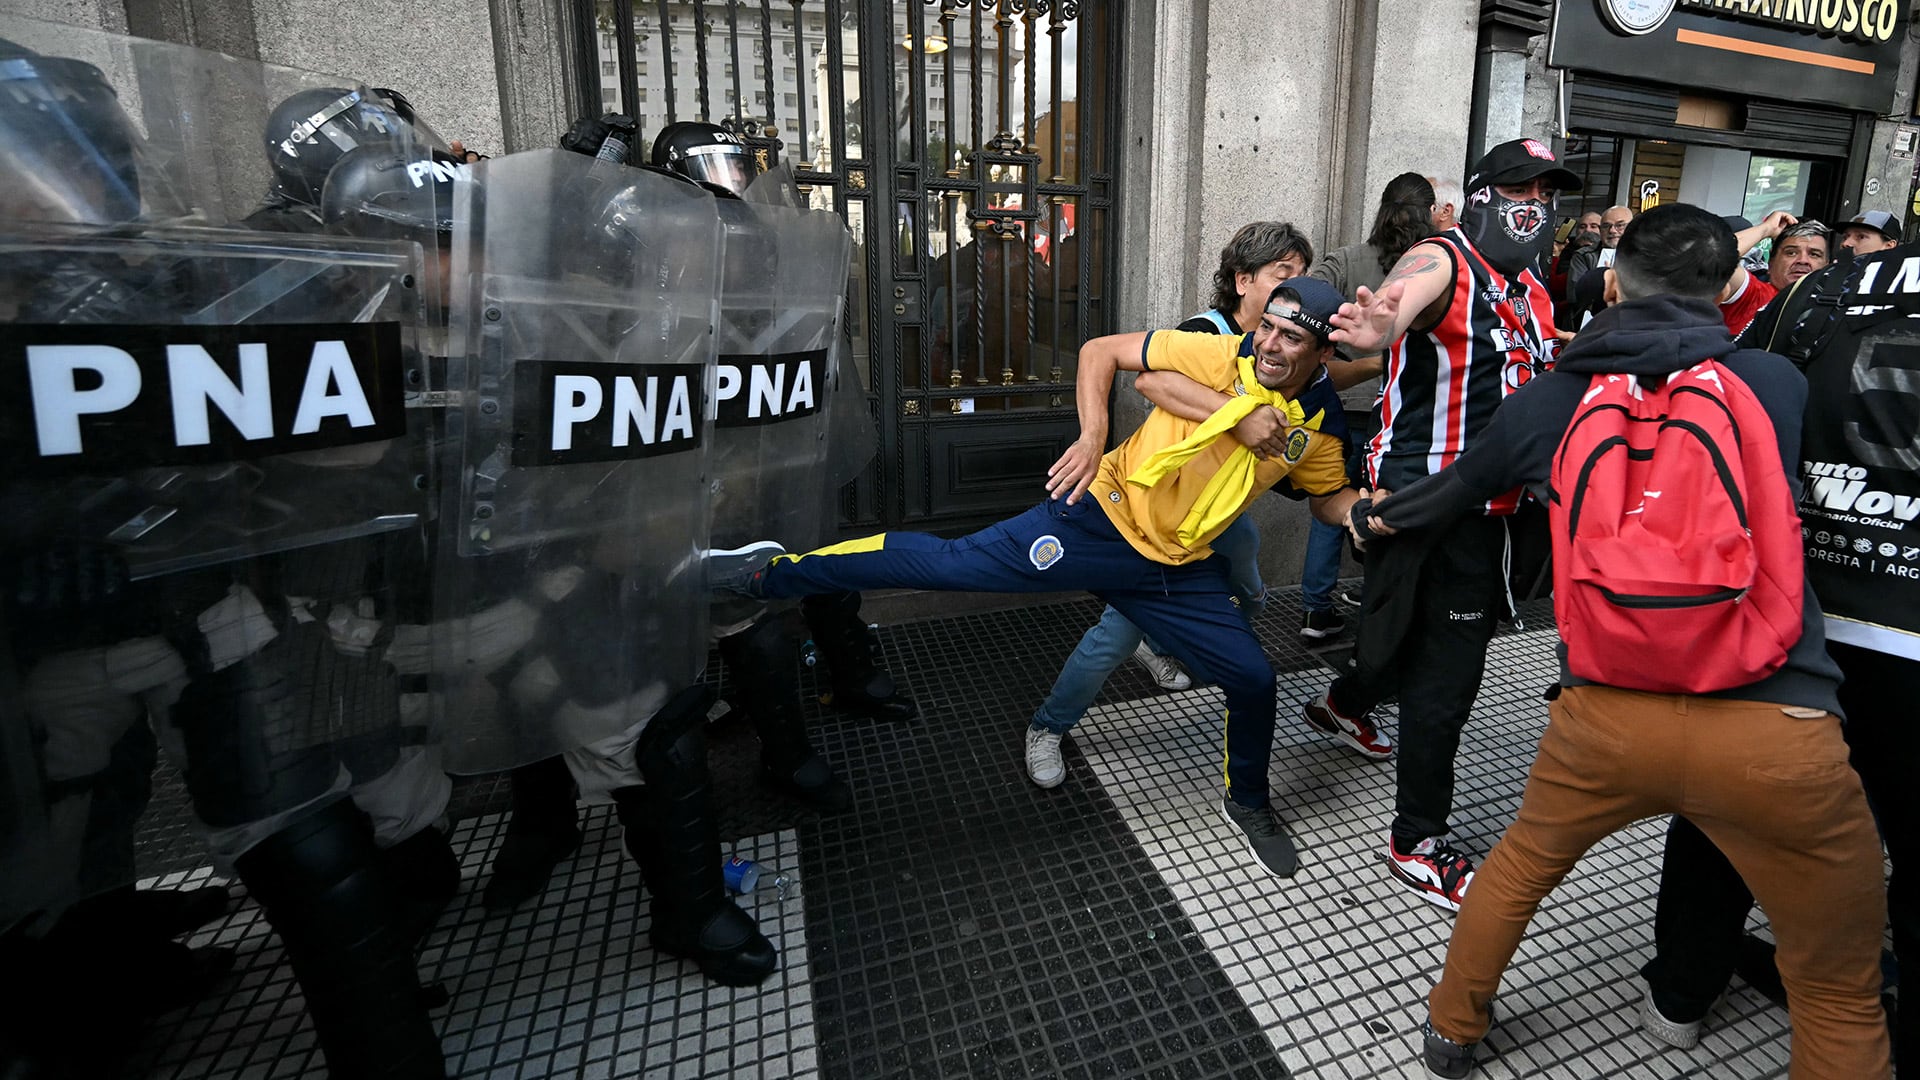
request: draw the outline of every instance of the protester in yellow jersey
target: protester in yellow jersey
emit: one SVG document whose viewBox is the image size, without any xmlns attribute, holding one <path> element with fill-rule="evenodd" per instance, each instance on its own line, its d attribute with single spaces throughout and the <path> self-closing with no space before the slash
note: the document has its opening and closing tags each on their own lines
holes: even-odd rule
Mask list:
<svg viewBox="0 0 1920 1080">
<path fill-rule="evenodd" d="M 1344 468 L 1344 420 L 1337 395 L 1325 381 L 1311 387 L 1319 393 L 1290 400 L 1259 383 L 1252 334 L 1240 338 L 1162 330 L 1148 335 L 1142 352 L 1145 369 L 1179 373 L 1206 387 L 1231 395 L 1226 405 L 1204 423 L 1186 419 L 1164 409 L 1154 409 L 1131 438 L 1103 457 L 1091 489 L 1120 533 L 1143 556 L 1172 566 L 1210 556 L 1210 542 L 1256 497 L 1284 479 L 1293 491 L 1307 496 L 1335 494 L 1348 486 Z M 1260 404 L 1283 410 L 1289 427 L 1276 452 L 1263 457 L 1235 440 L 1213 437 L 1247 416 Z M 1163 472 L 1161 463 L 1198 435 L 1197 443 L 1175 471 Z M 1309 332 L 1294 326 L 1287 331 L 1305 338 Z"/>
<path fill-rule="evenodd" d="M 1082 434 L 1050 470 L 1049 499 L 1026 513 L 955 541 L 911 532 L 882 534 L 794 556 L 769 543 L 709 556 L 712 586 L 764 598 L 889 587 L 1012 592 L 1086 589 L 1104 599 L 1202 677 L 1221 686 L 1226 700 L 1224 814 L 1242 832 L 1259 862 L 1276 875 L 1291 876 L 1299 867 L 1294 846 L 1269 807 L 1267 780 L 1275 712 L 1275 676 L 1264 652 L 1242 615 L 1222 558 L 1212 557 L 1208 545 L 1258 493 L 1277 486 L 1310 499 L 1316 517 L 1342 525 L 1359 494 L 1346 485 L 1342 439 L 1318 430 L 1338 408 L 1337 398 L 1318 378 L 1331 349 L 1329 317 L 1344 301 L 1331 287 L 1311 279 L 1294 279 L 1273 290 L 1257 330 L 1244 338 L 1165 332 L 1116 335 L 1093 340 L 1080 351 L 1076 395 Z M 1133 437 L 1106 455 L 1108 397 L 1116 370 L 1162 369 L 1181 372 L 1229 397 L 1203 421 L 1184 420 L 1156 411 Z"/>
</svg>

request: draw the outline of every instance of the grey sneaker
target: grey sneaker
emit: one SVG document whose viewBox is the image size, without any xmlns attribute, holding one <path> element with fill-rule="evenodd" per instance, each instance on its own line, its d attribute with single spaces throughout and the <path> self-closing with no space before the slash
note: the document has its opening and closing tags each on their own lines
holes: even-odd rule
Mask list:
<svg viewBox="0 0 1920 1080">
<path fill-rule="evenodd" d="M 1704 1019 L 1686 1023 L 1670 1020 L 1660 1012 L 1655 1002 L 1651 985 L 1647 984 L 1641 1003 L 1642 1025 L 1645 1031 L 1656 1040 L 1674 1048 L 1685 1050 L 1692 1049 L 1698 1045 L 1704 1024 Z"/>
<path fill-rule="evenodd" d="M 715 592 L 729 592 L 755 599 L 764 598 L 760 587 L 763 572 L 774 556 L 784 553 L 785 549 L 778 542 L 760 541 L 735 549 L 709 549 L 706 553 L 706 569 L 709 590 Z"/>
<path fill-rule="evenodd" d="M 1029 727 L 1026 737 L 1026 763 L 1029 776 L 1033 783 L 1042 788 L 1055 788 L 1064 781 L 1065 771 L 1061 750 L 1061 735 L 1042 729 Z"/>
<path fill-rule="evenodd" d="M 1243 835 L 1256 858 L 1264 867 L 1277 876 L 1288 879 L 1300 869 L 1298 855 L 1294 844 L 1270 806 L 1255 808 L 1240 806 L 1229 797 L 1223 800 L 1223 814 Z"/>
<path fill-rule="evenodd" d="M 1149 671 L 1158 685 L 1164 689 L 1175 691 L 1188 689 L 1191 685 L 1191 680 L 1175 659 L 1152 652 L 1144 640 L 1134 650 L 1133 658 Z"/>
<path fill-rule="evenodd" d="M 1463 1080 L 1473 1071 L 1476 1043 L 1456 1043 L 1435 1031 L 1429 1019 L 1423 1026 L 1423 1059 L 1428 1075 L 1439 1080 Z"/>
</svg>

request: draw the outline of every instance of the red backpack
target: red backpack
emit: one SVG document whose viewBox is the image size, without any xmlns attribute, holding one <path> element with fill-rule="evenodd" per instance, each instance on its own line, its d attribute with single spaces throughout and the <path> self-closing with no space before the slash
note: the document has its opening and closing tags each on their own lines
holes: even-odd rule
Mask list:
<svg viewBox="0 0 1920 1080">
<path fill-rule="evenodd" d="M 1549 483 L 1556 617 L 1571 674 L 1602 685 L 1662 693 L 1701 693 L 1742 687 L 1778 671 L 1802 631 L 1803 568 L 1799 517 L 1776 448 L 1775 428 L 1749 386 L 1710 359 L 1652 385 L 1628 374 L 1595 374 L 1555 457 Z"/>
</svg>

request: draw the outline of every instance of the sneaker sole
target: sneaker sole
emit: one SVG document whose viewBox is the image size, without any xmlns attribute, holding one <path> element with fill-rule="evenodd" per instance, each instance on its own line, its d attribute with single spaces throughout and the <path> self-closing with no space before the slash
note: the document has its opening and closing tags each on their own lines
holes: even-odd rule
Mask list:
<svg viewBox="0 0 1920 1080">
<path fill-rule="evenodd" d="M 1660 1015 L 1651 998 L 1651 989 L 1649 985 L 1643 991 L 1640 1009 L 1642 1030 L 1659 1043 L 1678 1050 L 1692 1050 L 1698 1046 L 1705 1021 L 1686 1024 L 1673 1022 Z"/>
<path fill-rule="evenodd" d="M 1260 856 L 1251 839 L 1225 810 L 1224 806 L 1220 806 L 1218 810 L 1223 820 L 1227 822 L 1235 835 L 1239 836 L 1249 853 L 1253 855 L 1255 863 L 1278 880 L 1290 880 L 1297 875 L 1302 865 L 1299 858 L 1297 845 L 1295 845 L 1295 865 L 1292 871 L 1284 873 L 1268 865 Z"/>
<path fill-rule="evenodd" d="M 1033 784 L 1043 789 L 1051 789 L 1059 786 L 1064 782 L 1066 775 L 1064 768 L 1059 774 L 1050 780 L 1044 780 L 1029 770 L 1028 777 Z"/>
<path fill-rule="evenodd" d="M 1341 628 L 1332 630 L 1319 630 L 1303 628 L 1299 631 L 1300 636 L 1313 640 L 1323 640 L 1337 636 L 1343 632 L 1346 627 L 1342 626 Z"/>
<path fill-rule="evenodd" d="M 1411 876 L 1402 870 L 1396 861 L 1389 856 L 1385 860 L 1393 876 L 1414 890 L 1430 903 L 1455 914 L 1459 911 L 1459 904 L 1451 899 L 1428 883 Z"/>
<path fill-rule="evenodd" d="M 1175 683 L 1171 683 L 1155 680 L 1157 686 L 1164 690 L 1171 692 L 1183 691 L 1191 688 L 1191 681 L 1186 681 Z"/>
<path fill-rule="evenodd" d="M 758 541 L 738 548 L 730 549 L 712 549 L 707 553 L 711 557 L 723 557 L 745 555 L 761 551 L 771 550 L 784 554 L 786 550 L 783 545 L 775 541 Z"/>
</svg>

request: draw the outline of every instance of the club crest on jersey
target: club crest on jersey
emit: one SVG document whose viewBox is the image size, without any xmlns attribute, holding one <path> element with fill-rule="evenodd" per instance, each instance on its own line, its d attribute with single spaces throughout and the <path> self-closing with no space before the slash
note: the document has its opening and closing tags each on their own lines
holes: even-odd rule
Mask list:
<svg viewBox="0 0 1920 1080">
<path fill-rule="evenodd" d="M 1546 224 L 1548 214 L 1537 202 L 1509 202 L 1499 210 L 1499 218 L 1503 229 L 1510 238 L 1521 243 L 1531 242 Z"/>
<path fill-rule="evenodd" d="M 1037 538 L 1029 548 L 1029 560 L 1037 570 L 1046 570 L 1063 558 L 1064 549 L 1058 537 L 1048 534 Z"/>
<path fill-rule="evenodd" d="M 1289 463 L 1297 463 L 1305 453 L 1310 441 L 1308 433 L 1303 429 L 1295 429 L 1289 436 L 1283 451 L 1283 458 Z"/>
</svg>

